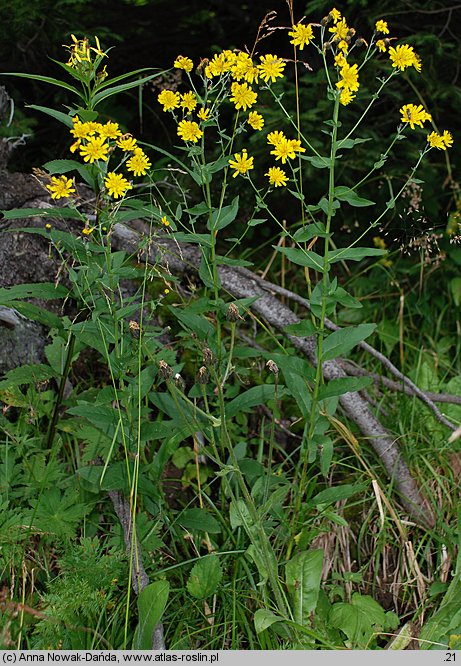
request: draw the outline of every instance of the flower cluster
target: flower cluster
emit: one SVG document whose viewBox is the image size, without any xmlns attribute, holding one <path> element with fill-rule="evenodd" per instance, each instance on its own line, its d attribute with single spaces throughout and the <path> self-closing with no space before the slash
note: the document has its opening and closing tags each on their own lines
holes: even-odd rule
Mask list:
<svg viewBox="0 0 461 666">
<path fill-rule="evenodd" d="M 453 145 L 453 139 L 452 135 L 449 131 L 445 130 L 442 135 L 435 132 L 431 132 L 431 133 L 427 135 L 427 140 L 431 148 L 434 147 L 440 150 L 445 150 Z"/>
<path fill-rule="evenodd" d="M 108 121 L 104 124 L 93 121 L 82 122 L 78 116 L 73 117 L 73 126 L 70 131 L 75 140 L 70 149 L 72 153 L 78 151 L 84 162 L 91 164 L 99 161 L 108 162 L 110 154 L 118 147 L 124 154 L 122 160 L 126 167 L 127 171 L 136 176 L 142 176 L 146 174 L 151 165 L 149 158 L 137 144 L 137 140 L 129 134 L 123 134 L 117 122 Z M 124 196 L 132 187 L 130 181 L 120 173 L 108 172 L 105 177 L 104 184 L 109 195 L 116 199 Z"/>
<path fill-rule="evenodd" d="M 299 139 L 289 139 L 280 131 L 273 131 L 267 135 L 267 143 L 275 147 L 270 152 L 270 154 L 274 155 L 276 160 L 281 160 L 282 164 L 286 163 L 287 159 L 294 159 L 297 152 L 305 152 L 305 148 L 302 147 Z"/>
</svg>

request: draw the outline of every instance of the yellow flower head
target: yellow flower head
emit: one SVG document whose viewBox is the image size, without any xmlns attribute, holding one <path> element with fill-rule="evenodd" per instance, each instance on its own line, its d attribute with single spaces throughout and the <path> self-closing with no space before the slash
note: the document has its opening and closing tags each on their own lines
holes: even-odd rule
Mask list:
<svg viewBox="0 0 461 666">
<path fill-rule="evenodd" d="M 130 152 L 134 151 L 137 146 L 137 140 L 130 134 L 125 134 L 116 140 L 116 145 L 121 149 L 126 152 Z"/>
<path fill-rule="evenodd" d="M 335 23 L 341 18 L 341 13 L 335 8 L 333 8 L 329 13 L 329 14 Z"/>
<path fill-rule="evenodd" d="M 58 177 L 52 176 L 51 179 L 51 183 L 45 187 L 51 192 L 52 199 L 66 198 L 70 196 L 71 193 L 75 193 L 75 189 L 73 186 L 73 181 L 69 179 L 66 176 L 62 175 Z"/>
<path fill-rule="evenodd" d="M 182 69 L 187 72 L 190 72 L 193 68 L 193 62 L 190 58 L 179 55 L 174 62 L 174 67 L 181 69 Z"/>
<path fill-rule="evenodd" d="M 126 164 L 127 169 L 131 172 L 136 176 L 145 175 L 147 171 L 151 166 L 150 160 L 140 148 L 135 148 L 133 155 L 128 160 Z"/>
<path fill-rule="evenodd" d="M 329 28 L 329 32 L 333 33 L 334 36 L 340 40 L 345 40 L 348 35 L 349 27 L 347 26 L 346 19 L 344 18 L 337 21 L 333 27 Z"/>
<path fill-rule="evenodd" d="M 268 134 L 267 139 L 267 143 L 268 143 L 275 146 L 279 145 L 286 137 L 282 131 L 273 131 Z"/>
<path fill-rule="evenodd" d="M 345 106 L 355 99 L 355 95 L 347 88 L 343 88 L 340 95 L 340 103 Z"/>
<path fill-rule="evenodd" d="M 128 190 L 132 189 L 132 185 L 130 183 L 123 175 L 113 172 L 109 172 L 104 180 L 104 184 L 108 192 L 108 194 L 116 199 L 124 196 Z"/>
<path fill-rule="evenodd" d="M 163 216 L 161 219 L 161 224 L 166 227 L 170 226 L 170 222 L 166 216 Z"/>
<path fill-rule="evenodd" d="M 418 65 L 420 68 L 420 62 L 418 57 L 415 53 L 413 47 L 406 44 L 396 46 L 396 48 L 390 46 L 389 53 L 390 59 L 392 62 L 392 67 L 395 67 L 402 71 L 411 66 Z"/>
<path fill-rule="evenodd" d="M 200 120 L 205 121 L 209 119 L 210 115 L 210 109 L 208 108 L 203 108 L 203 107 L 198 111 L 197 115 Z"/>
<path fill-rule="evenodd" d="M 277 78 L 283 77 L 283 71 L 286 67 L 286 63 L 276 56 L 269 54 L 260 56 L 261 64 L 257 65 L 261 77 L 266 83 L 270 81 L 275 82 Z"/>
<path fill-rule="evenodd" d="M 157 99 L 159 103 L 163 105 L 163 111 L 167 111 L 172 110 L 179 107 L 180 101 L 180 93 L 169 90 L 162 90 L 159 94 Z"/>
<path fill-rule="evenodd" d="M 203 131 L 199 127 L 197 123 L 193 121 L 183 120 L 178 124 L 177 135 L 185 141 L 189 141 L 195 143 L 202 137 Z"/>
<path fill-rule="evenodd" d="M 410 125 L 411 129 L 415 129 L 415 124 L 422 128 L 424 122 L 432 120 L 431 115 L 425 111 L 422 105 L 406 104 L 400 109 L 401 117 L 401 121 Z"/>
<path fill-rule="evenodd" d="M 357 91 L 359 89 L 358 74 L 358 64 L 350 65 L 346 63 L 340 68 L 340 75 L 342 78 L 336 84 L 336 88 L 345 88 L 353 92 Z"/>
<path fill-rule="evenodd" d="M 88 137 L 85 145 L 80 145 L 80 154 L 83 158 L 85 162 L 94 163 L 95 160 L 100 160 L 107 161 L 108 157 L 107 154 L 110 146 L 105 141 L 105 137 L 101 136 Z"/>
<path fill-rule="evenodd" d="M 296 152 L 305 152 L 305 148 L 301 147 L 300 140 L 288 139 L 284 136 L 274 144 L 274 149 L 269 153 L 275 156 L 276 160 L 280 160 L 284 165 L 288 158 L 293 159 L 296 157 Z"/>
<path fill-rule="evenodd" d="M 338 44 L 338 50 L 339 48 L 342 52 L 347 53 L 349 46 L 348 42 L 344 40 L 341 40 Z"/>
<path fill-rule="evenodd" d="M 235 170 L 235 172 L 233 175 L 234 178 L 238 176 L 239 174 L 244 175 L 250 170 L 254 168 L 253 161 L 254 157 L 248 157 L 247 150 L 243 149 L 241 154 L 234 154 L 235 160 L 229 160 L 229 164 L 231 168 Z"/>
<path fill-rule="evenodd" d="M 262 115 L 255 111 L 251 111 L 249 114 L 248 120 L 248 124 L 255 130 L 260 130 L 263 128 L 264 124 L 264 119 Z"/>
<path fill-rule="evenodd" d="M 250 83 L 255 81 L 259 75 L 259 71 L 254 65 L 252 58 L 246 52 L 239 52 L 236 56 L 235 62 L 231 69 L 231 73 L 232 77 L 235 81 L 239 81 L 243 79 Z"/>
<path fill-rule="evenodd" d="M 253 106 L 257 99 L 257 93 L 253 91 L 251 87 L 245 82 L 241 84 L 237 82 L 233 82 L 231 88 L 231 95 L 230 99 L 234 104 L 236 109 L 238 110 L 242 108 L 245 112 L 248 107 Z"/>
<path fill-rule="evenodd" d="M 345 54 L 341 52 L 336 55 L 334 60 L 336 66 L 341 68 L 345 66 L 347 63 L 347 61 L 344 55 Z"/>
<path fill-rule="evenodd" d="M 206 67 L 205 71 L 206 77 L 211 78 L 216 76 L 220 76 L 225 73 L 231 71 L 234 64 L 236 56 L 232 51 L 225 51 L 219 54 L 216 54 Z"/>
<path fill-rule="evenodd" d="M 99 131 L 100 135 L 108 139 L 115 139 L 120 136 L 122 133 L 117 122 L 108 121 L 103 126 L 102 124 Z"/>
<path fill-rule="evenodd" d="M 382 20 L 378 20 L 375 25 L 375 28 L 376 32 L 383 34 L 389 34 L 389 31 L 387 22 Z"/>
<path fill-rule="evenodd" d="M 95 229 L 97 227 L 84 227 L 86 228 L 82 229 L 82 233 L 87 236 L 91 235 L 91 234 Z"/>
<path fill-rule="evenodd" d="M 430 146 L 436 148 L 440 150 L 445 150 L 453 145 L 453 138 L 450 132 L 449 133 L 446 129 L 441 136 L 437 132 L 432 132 L 427 135 L 427 140 Z"/>
<path fill-rule="evenodd" d="M 308 45 L 313 38 L 313 30 L 311 24 L 306 25 L 302 23 L 297 23 L 299 24 L 293 26 L 293 30 L 287 34 L 294 39 L 290 40 L 291 45 L 292 44 L 299 47 L 300 50 L 303 50 L 304 46 Z"/>
<path fill-rule="evenodd" d="M 379 51 L 382 52 L 386 52 L 387 48 L 384 40 L 380 39 L 381 40 L 377 40 L 376 45 Z"/>
<path fill-rule="evenodd" d="M 73 127 L 70 129 L 70 133 L 77 139 L 85 139 L 90 136 L 94 135 L 95 131 L 90 125 L 89 123 L 85 123 L 81 122 L 77 115 L 72 118 L 73 123 Z"/>
<path fill-rule="evenodd" d="M 287 186 L 286 185 L 288 181 L 288 178 L 285 171 L 279 167 L 271 167 L 265 175 L 269 177 L 269 183 L 275 187 Z"/>
<path fill-rule="evenodd" d="M 197 104 L 197 99 L 195 94 L 191 91 L 181 94 L 180 106 L 185 110 L 192 112 L 196 108 Z"/>
</svg>

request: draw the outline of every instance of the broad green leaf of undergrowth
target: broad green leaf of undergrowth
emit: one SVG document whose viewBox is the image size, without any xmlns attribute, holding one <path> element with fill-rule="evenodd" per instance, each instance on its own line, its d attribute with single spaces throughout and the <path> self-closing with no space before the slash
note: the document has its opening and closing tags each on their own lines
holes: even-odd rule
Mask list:
<svg viewBox="0 0 461 666">
<path fill-rule="evenodd" d="M 354 593 L 350 604 L 341 602 L 334 604 L 330 611 L 328 620 L 331 625 L 345 633 L 353 649 L 366 649 L 375 633 L 377 633 L 395 628 L 398 624 L 398 618 L 394 612 L 386 612 L 371 596 Z"/>
<path fill-rule="evenodd" d="M 211 221 L 207 224 L 207 228 L 211 231 L 214 231 L 222 229 L 226 227 L 234 221 L 237 215 L 239 208 L 239 196 L 236 196 L 230 204 L 219 209 L 214 209 L 211 216 Z"/>
<path fill-rule="evenodd" d="M 136 650 L 151 650 L 153 633 L 156 626 L 160 620 L 167 602 L 169 593 L 169 582 L 162 580 L 150 584 L 144 588 L 137 598 L 138 616 L 138 623 L 133 640 L 132 648 Z"/>
<path fill-rule="evenodd" d="M 0 305 L 6 305 L 13 300 L 33 298 L 39 298 L 42 300 L 59 299 L 64 298 L 69 294 L 68 289 L 61 285 L 56 285 L 53 283 L 34 283 L 32 284 L 22 284 L 4 288 L 0 288 Z"/>
<path fill-rule="evenodd" d="M 211 554 L 203 557 L 198 560 L 192 569 L 187 584 L 187 590 L 192 596 L 198 599 L 206 599 L 215 593 L 222 578 L 222 570 L 219 558 L 216 554 Z"/>
<path fill-rule="evenodd" d="M 346 393 L 359 391 L 371 385 L 373 380 L 369 377 L 345 377 L 329 380 L 331 381 L 319 387 L 318 399 L 321 400 L 336 396 L 340 396 Z"/>
<path fill-rule="evenodd" d="M 267 404 L 268 400 L 274 399 L 275 395 L 275 386 L 271 384 L 266 384 L 252 387 L 232 400 L 227 404 L 225 409 L 227 418 L 232 418 L 240 412 L 245 411 L 243 412 L 249 411 L 254 407 L 261 404 Z M 284 394 L 284 388 L 279 386 L 277 394 L 279 398 Z"/>
<path fill-rule="evenodd" d="M 372 201 L 364 198 L 359 197 L 355 191 L 346 186 L 337 186 L 334 190 L 334 195 L 337 200 L 343 201 L 354 207 L 363 207 L 370 206 L 376 203 Z"/>
<path fill-rule="evenodd" d="M 0 389 L 7 389 L 14 386 L 18 386 L 24 384 L 31 384 L 46 381 L 56 376 L 56 372 L 51 369 L 48 365 L 40 364 L 33 364 L 29 365 L 24 365 L 9 371 L 6 375 L 4 380 L 0 382 Z"/>
<path fill-rule="evenodd" d="M 206 532 L 212 534 L 216 534 L 221 532 L 221 526 L 217 520 L 207 511 L 205 509 L 197 508 L 193 508 L 184 510 L 177 519 L 178 524 L 190 530 L 196 530 Z"/>
<path fill-rule="evenodd" d="M 271 611 L 267 609 L 258 609 L 254 615 L 254 621 L 256 633 L 258 634 L 265 630 L 275 623 L 279 622 L 284 621 L 284 618 L 275 614 Z"/>
<path fill-rule="evenodd" d="M 330 251 L 328 257 L 330 265 L 331 264 L 341 261 L 359 261 L 367 257 L 378 257 L 387 254 L 387 250 L 377 248 L 355 247 L 339 249 Z"/>
<path fill-rule="evenodd" d="M 361 324 L 357 326 L 345 328 L 335 331 L 326 337 L 323 344 L 322 361 L 331 360 L 341 355 L 345 355 L 359 343 L 372 334 L 376 328 L 376 324 Z"/>
<path fill-rule="evenodd" d="M 286 582 L 290 597 L 294 620 L 300 625 L 305 626 L 308 624 L 310 615 L 316 608 L 321 582 L 321 577 L 324 555 L 323 550 L 318 549 L 314 550 L 296 553 L 286 565 L 285 569 L 286 577 Z"/>
<path fill-rule="evenodd" d="M 272 246 L 275 250 L 285 255 L 292 263 L 310 268 L 317 271 L 323 271 L 324 259 L 318 254 L 309 250 L 304 250 L 297 248 L 291 248 L 276 246 Z"/>
</svg>

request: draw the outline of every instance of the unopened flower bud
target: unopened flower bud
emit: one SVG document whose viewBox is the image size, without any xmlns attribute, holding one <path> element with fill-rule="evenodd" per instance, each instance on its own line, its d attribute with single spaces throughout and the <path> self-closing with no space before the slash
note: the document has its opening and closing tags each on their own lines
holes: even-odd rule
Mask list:
<svg viewBox="0 0 461 666">
<path fill-rule="evenodd" d="M 325 51 L 332 46 L 332 43 L 330 42 L 325 42 L 324 45 L 324 51 Z"/>
<path fill-rule="evenodd" d="M 162 359 L 159 363 L 159 371 L 161 375 L 165 380 L 169 380 L 172 375 L 172 371 L 171 367 L 164 361 Z"/>
<path fill-rule="evenodd" d="M 203 385 L 207 383 L 208 381 L 208 374 L 207 370 L 205 366 L 202 366 L 199 370 L 197 376 L 197 381 L 198 383 Z"/>
<path fill-rule="evenodd" d="M 228 308 L 228 309 L 226 317 L 229 322 L 234 323 L 241 319 L 238 308 L 235 304 L 231 303 Z"/>
<path fill-rule="evenodd" d="M 368 44 L 364 38 L 361 37 L 357 39 L 355 43 L 357 47 L 366 46 L 368 47 Z"/>
<path fill-rule="evenodd" d="M 331 21 L 334 18 L 330 15 L 332 14 L 329 14 L 321 19 L 321 25 L 324 27 L 328 25 Z"/>
<path fill-rule="evenodd" d="M 139 323 L 133 320 L 130 320 L 129 325 L 130 334 L 131 334 L 133 338 L 138 339 L 139 339 L 140 335 L 140 328 Z"/>
<path fill-rule="evenodd" d="M 267 361 L 266 366 L 269 370 L 271 372 L 276 375 L 279 373 L 279 369 L 277 365 L 274 361 L 270 359 L 270 360 Z"/>
<path fill-rule="evenodd" d="M 356 34 L 356 30 L 353 28 L 349 28 L 349 30 L 347 32 L 347 37 L 351 38 L 352 37 Z"/>
</svg>

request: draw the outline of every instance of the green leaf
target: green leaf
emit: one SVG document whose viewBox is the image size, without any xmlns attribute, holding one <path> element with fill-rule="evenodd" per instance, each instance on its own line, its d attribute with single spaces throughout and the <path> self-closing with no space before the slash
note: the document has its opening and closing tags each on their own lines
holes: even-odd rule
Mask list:
<svg viewBox="0 0 461 666">
<path fill-rule="evenodd" d="M 13 209 L 6 211 L 1 211 L 5 219 L 19 219 L 37 216 L 47 218 L 72 219 L 85 219 L 82 213 L 74 209 L 62 207 L 57 207 L 53 208 L 27 208 Z M 19 231 L 16 228 L 15 231 Z"/>
<path fill-rule="evenodd" d="M 42 364 L 32 364 L 30 365 L 23 365 L 7 372 L 4 380 L 0 382 L 0 389 L 7 389 L 13 386 L 18 386 L 24 384 L 33 384 L 48 380 L 56 376 L 56 372 L 52 370 L 50 366 Z"/>
<path fill-rule="evenodd" d="M 450 280 L 450 289 L 453 297 L 454 303 L 456 307 L 461 307 L 461 277 L 455 277 Z"/>
<path fill-rule="evenodd" d="M 74 126 L 71 118 L 69 115 L 51 108 L 45 107 L 38 105 L 26 105 L 27 107 L 41 112 L 52 117 L 60 122 L 70 129 Z"/>
<path fill-rule="evenodd" d="M 101 101 L 116 94 L 126 91 L 133 88 L 141 86 L 145 83 L 161 75 L 166 72 L 159 72 L 157 69 L 156 73 L 150 75 L 130 82 L 115 86 L 108 87 L 101 91 L 97 93 L 93 96 L 92 101 L 93 108 L 97 106 Z"/>
<path fill-rule="evenodd" d="M 289 260 L 295 264 L 308 267 L 317 271 L 323 271 L 323 265 L 324 261 L 323 257 L 312 251 L 295 248 L 289 248 L 277 246 L 272 246 L 278 251 L 287 256 Z"/>
<path fill-rule="evenodd" d="M 254 226 L 267 222 L 267 218 L 253 218 L 248 221 L 247 225 L 251 227 Z"/>
<path fill-rule="evenodd" d="M 328 258 L 330 263 L 335 263 L 339 261 L 358 261 L 366 257 L 377 256 L 381 256 L 387 254 L 387 250 L 380 249 L 378 248 L 352 247 L 350 248 L 344 248 L 330 251 Z"/>
<path fill-rule="evenodd" d="M 344 484 L 342 485 L 328 488 L 320 492 L 309 501 L 309 506 L 318 506 L 324 504 L 330 504 L 347 499 L 358 493 L 363 493 L 367 488 L 366 484 Z"/>
<path fill-rule="evenodd" d="M 342 377 L 340 378 L 332 379 L 326 384 L 322 385 L 319 389 L 318 399 L 322 400 L 336 396 L 340 396 L 346 393 L 359 391 L 371 385 L 373 382 L 372 378 L 368 377 Z"/>
<path fill-rule="evenodd" d="M 361 324 L 357 326 L 345 328 L 335 331 L 325 338 L 323 345 L 322 361 L 331 360 L 341 355 L 345 355 L 355 346 L 373 333 L 376 328 L 376 324 Z"/>
<path fill-rule="evenodd" d="M 58 159 L 47 162 L 44 167 L 51 175 L 58 174 L 65 174 L 75 170 L 78 172 L 81 177 L 90 187 L 94 187 L 95 181 L 92 165 L 88 165 L 69 159 Z"/>
<path fill-rule="evenodd" d="M 254 621 L 256 633 L 259 634 L 263 631 L 268 628 L 275 623 L 279 622 L 284 620 L 284 618 L 275 614 L 271 611 L 267 609 L 258 609 L 254 615 Z"/>
<path fill-rule="evenodd" d="M 338 142 L 338 144 L 337 148 L 340 149 L 349 149 L 354 147 L 354 146 L 371 140 L 371 138 L 358 138 L 354 139 L 342 139 L 344 140 Z"/>
<path fill-rule="evenodd" d="M 137 598 L 138 616 L 138 623 L 133 640 L 132 648 L 136 650 L 152 650 L 152 639 L 154 630 L 157 624 L 160 620 L 166 606 L 169 594 L 169 582 L 162 580 L 150 584 L 144 588 Z"/>
<path fill-rule="evenodd" d="M 292 335 L 299 337 L 309 337 L 317 333 L 317 328 L 310 318 L 302 321 L 295 324 L 291 324 L 284 327 L 284 331 Z"/>
<path fill-rule="evenodd" d="M 308 156 L 300 155 L 301 159 L 308 161 L 314 168 L 320 169 L 329 168 L 331 165 L 331 158 L 316 156 Z"/>
<path fill-rule="evenodd" d="M 261 404 L 266 404 L 268 400 L 274 399 L 275 395 L 275 385 L 270 384 L 264 385 L 254 386 L 238 396 L 226 405 L 225 412 L 228 419 L 233 417 L 240 412 L 245 411 L 243 412 L 249 411 L 254 407 Z M 279 386 L 278 394 L 279 398 L 282 394 Z"/>
<path fill-rule="evenodd" d="M 81 95 L 80 91 L 75 88 L 69 84 L 54 78 L 40 75 L 24 73 L 12 73 L 9 72 L 5 73 L 1 73 L 2 76 L 12 76 L 34 80 L 35 81 L 39 81 L 51 84 L 52 85 L 63 88 L 76 94 L 80 97 Z"/>
<path fill-rule="evenodd" d="M 334 197 L 340 201 L 344 201 L 352 206 L 357 207 L 364 207 L 376 204 L 375 202 L 358 196 L 355 191 L 345 186 L 337 186 L 334 190 Z"/>
<path fill-rule="evenodd" d="M 302 626 L 309 625 L 309 616 L 316 609 L 321 582 L 321 578 L 324 554 L 322 549 L 296 553 L 285 566 L 287 588 L 290 594 L 292 608 L 295 621 Z"/>
<path fill-rule="evenodd" d="M 187 590 L 192 596 L 198 599 L 206 599 L 215 593 L 222 578 L 222 571 L 220 561 L 218 556 L 214 554 L 210 554 L 198 560 L 192 569 L 187 584 Z"/>
<path fill-rule="evenodd" d="M 237 195 L 233 200 L 231 204 L 227 206 L 224 206 L 220 209 L 214 209 L 212 213 L 211 220 L 207 224 L 207 228 L 211 231 L 216 231 L 224 228 L 233 222 L 237 215 L 239 208 L 239 196 Z"/>
<path fill-rule="evenodd" d="M 5 305 L 13 300 L 31 298 L 38 298 L 42 300 L 63 299 L 67 297 L 69 292 L 68 289 L 61 285 L 56 285 L 53 283 L 33 283 L 31 284 L 22 284 L 4 288 L 0 288 L 0 305 Z"/>
<path fill-rule="evenodd" d="M 221 526 L 217 520 L 207 511 L 205 509 L 195 508 L 184 510 L 177 519 L 178 524 L 190 530 L 197 530 L 213 534 L 221 533 Z"/>
<path fill-rule="evenodd" d="M 373 598 L 367 595 L 361 595 L 355 592 L 352 596 L 351 604 L 341 602 L 333 605 L 328 617 L 328 621 L 332 626 L 341 630 L 346 634 L 351 644 L 352 649 L 365 649 L 375 633 L 387 629 L 390 625 L 394 624 L 393 620 Z"/>
<path fill-rule="evenodd" d="M 309 241 L 316 237 L 328 238 L 332 234 L 327 233 L 324 224 L 320 222 L 315 222 L 299 229 L 295 233 L 293 237 L 294 240 L 300 243 Z"/>
</svg>

